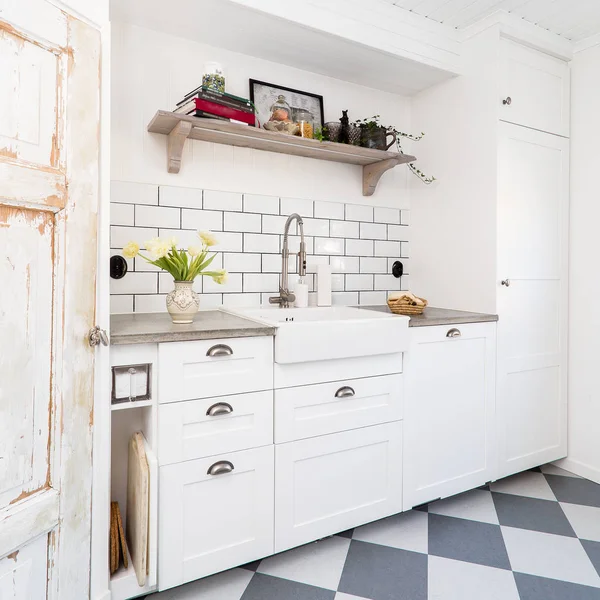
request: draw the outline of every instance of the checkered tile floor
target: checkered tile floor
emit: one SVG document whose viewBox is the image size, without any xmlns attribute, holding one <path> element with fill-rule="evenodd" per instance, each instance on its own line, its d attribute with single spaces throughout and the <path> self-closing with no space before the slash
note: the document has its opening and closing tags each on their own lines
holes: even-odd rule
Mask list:
<svg viewBox="0 0 600 600">
<path fill-rule="evenodd" d="M 455 497 L 432 503 L 425 507 L 378 521 L 302 547 L 168 591 L 149 596 L 148 600 L 521 600 L 600 600 L 600 486 L 548 464 Z"/>
</svg>

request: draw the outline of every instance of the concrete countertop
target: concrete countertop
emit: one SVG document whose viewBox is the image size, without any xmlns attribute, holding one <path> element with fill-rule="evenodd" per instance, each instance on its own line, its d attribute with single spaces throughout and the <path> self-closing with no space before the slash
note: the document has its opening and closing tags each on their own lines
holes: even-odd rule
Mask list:
<svg viewBox="0 0 600 600">
<path fill-rule="evenodd" d="M 478 313 L 431 307 L 427 307 L 422 315 L 416 315 L 410 316 L 409 327 L 419 327 L 441 325 L 461 324 L 485 322 L 494 322 L 498 320 L 498 315 L 482 313 Z M 360 308 L 381 312 L 392 313 L 387 305 L 378 305 L 376 306 L 360 306 Z"/>
<path fill-rule="evenodd" d="M 218 310 L 198 311 L 192 324 L 184 325 L 177 325 L 173 323 L 168 313 L 151 313 L 119 314 L 111 316 L 110 327 L 110 341 L 112 345 L 189 341 L 241 337 L 274 336 L 276 328 Z"/>
</svg>

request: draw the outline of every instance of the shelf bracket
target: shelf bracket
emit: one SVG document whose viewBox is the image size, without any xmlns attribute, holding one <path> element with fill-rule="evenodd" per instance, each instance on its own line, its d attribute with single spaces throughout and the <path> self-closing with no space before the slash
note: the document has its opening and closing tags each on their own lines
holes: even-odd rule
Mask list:
<svg viewBox="0 0 600 600">
<path fill-rule="evenodd" d="M 169 173 L 179 173 L 181 166 L 182 154 L 185 143 L 192 130 L 192 123 L 185 121 L 179 121 L 168 135 L 167 146 L 168 170 Z"/>
<path fill-rule="evenodd" d="M 384 173 L 400 164 L 397 159 L 393 158 L 363 166 L 363 196 L 373 196 L 380 179 Z"/>
</svg>

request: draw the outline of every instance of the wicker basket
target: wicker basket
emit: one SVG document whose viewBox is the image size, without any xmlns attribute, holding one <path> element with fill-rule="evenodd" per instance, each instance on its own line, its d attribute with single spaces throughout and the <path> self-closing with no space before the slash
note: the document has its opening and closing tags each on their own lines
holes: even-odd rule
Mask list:
<svg viewBox="0 0 600 600">
<path fill-rule="evenodd" d="M 409 299 L 405 297 L 394 299 L 388 299 L 387 303 L 391 311 L 396 314 L 412 316 L 410 315 L 421 315 L 428 304 L 426 299 L 418 298 L 423 301 L 424 305 L 416 305 Z"/>
</svg>

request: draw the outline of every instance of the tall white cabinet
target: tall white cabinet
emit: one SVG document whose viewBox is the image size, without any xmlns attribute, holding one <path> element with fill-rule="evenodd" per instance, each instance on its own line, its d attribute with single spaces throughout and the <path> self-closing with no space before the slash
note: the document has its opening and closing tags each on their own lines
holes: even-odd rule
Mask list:
<svg viewBox="0 0 600 600">
<path fill-rule="evenodd" d="M 496 478 L 505 476 L 566 456 L 567 332 L 570 71 L 568 61 L 505 38 L 500 26 L 483 31 L 465 43 L 465 76 L 418 95 L 413 102 L 413 128 L 428 132 L 419 149 L 419 160 L 440 179 L 430 187 L 415 184 L 411 213 L 413 227 L 411 276 L 414 292 L 427 297 L 432 304 L 461 309 L 498 313 L 496 399 Z"/>
</svg>

